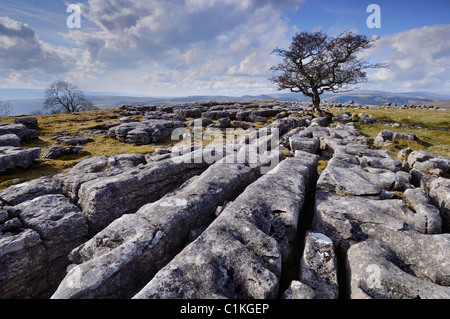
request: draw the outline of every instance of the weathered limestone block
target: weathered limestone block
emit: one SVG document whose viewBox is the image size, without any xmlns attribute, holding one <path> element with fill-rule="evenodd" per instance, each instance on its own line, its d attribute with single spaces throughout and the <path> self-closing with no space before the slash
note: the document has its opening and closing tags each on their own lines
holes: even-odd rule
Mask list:
<svg viewBox="0 0 450 319">
<path fill-rule="evenodd" d="M 255 179 L 259 173 L 256 169 L 243 164 L 227 164 L 223 161 L 213 165 L 202 174 L 194 178 L 177 191 L 164 197 L 153 203 L 145 205 L 135 214 L 125 215 L 115 221 L 89 241 L 73 251 L 70 257 L 73 261 L 80 264 L 70 271 L 52 298 L 120 297 L 130 297 L 149 281 L 154 274 L 177 253 L 181 250 L 192 230 L 204 227 L 214 219 L 216 208 L 233 199 L 250 183 Z"/>
<path fill-rule="evenodd" d="M 38 233 L 30 229 L 26 229 L 16 234 L 10 233 L 6 233 L 0 236 L 0 299 L 12 299 L 37 298 L 46 293 L 49 288 L 47 280 L 47 262 L 46 249 L 43 244 Z"/>
<path fill-rule="evenodd" d="M 289 144 L 292 151 L 301 150 L 301 151 L 305 151 L 313 154 L 317 154 L 320 144 L 320 140 L 317 138 L 304 138 L 297 136 L 299 135 L 295 135 L 289 138 Z"/>
<path fill-rule="evenodd" d="M 23 226 L 21 221 L 16 217 L 14 217 L 12 218 L 0 223 L 0 232 L 4 232 L 2 233 L 9 232 L 14 232 L 19 231 L 22 226 Z"/>
<path fill-rule="evenodd" d="M 99 156 L 86 159 L 75 165 L 69 172 L 56 175 L 53 178 L 54 182 L 61 187 L 64 193 L 71 198 L 74 202 L 78 202 L 78 192 L 82 184 L 92 180 L 113 176 L 123 173 L 126 170 L 135 168 L 142 162 L 142 155 L 134 154 L 127 154 L 113 157 Z"/>
<path fill-rule="evenodd" d="M 314 299 L 338 299 L 337 260 L 334 250 L 333 243 L 330 238 L 322 234 L 308 231 L 305 238 L 305 245 L 303 255 L 301 259 L 299 280 L 313 289 L 314 293 Z"/>
<path fill-rule="evenodd" d="M 52 289 L 61 279 L 68 264 L 67 253 L 86 239 L 81 237 L 87 234 L 87 225 L 81 212 L 62 195 L 61 189 L 54 184 L 49 178 L 44 177 L 32 181 L 8 187 L 0 193 L 0 199 L 5 205 L 0 212 L 0 241 L 5 244 L 0 250 L 4 248 L 7 252 L 0 266 L 0 278 L 6 278 L 0 293 L 0 298 L 38 298 L 49 297 Z M 71 211 L 66 211 L 68 206 L 79 213 L 79 217 L 83 219 L 82 225 L 78 225 Z M 59 196 L 54 201 L 45 196 Z M 17 250 L 13 249 L 7 248 L 16 246 Z M 10 253 L 12 249 L 15 253 Z"/>
<path fill-rule="evenodd" d="M 3 209 L 3 207 L 0 207 L 0 223 L 3 223 L 9 219 L 9 216 L 8 212 Z"/>
<path fill-rule="evenodd" d="M 420 188 L 416 188 L 414 189 L 410 188 L 404 191 L 405 202 L 419 215 L 423 215 L 423 221 L 424 225 L 419 229 L 423 229 L 425 234 L 438 234 L 442 232 L 442 220 L 440 215 L 440 211 L 434 206 L 430 204 L 430 198 L 426 195 L 424 190 Z"/>
<path fill-rule="evenodd" d="M 39 128 L 37 119 L 38 118 L 29 116 L 27 117 L 15 117 L 14 119 L 14 123 L 17 124 L 21 124 L 25 125 L 28 129 L 37 129 Z"/>
<path fill-rule="evenodd" d="M 450 286 L 450 241 L 449 234 L 439 235 L 425 235 L 423 229 L 418 229 L 424 224 L 421 215 L 413 213 L 402 205 L 402 200 L 375 200 L 358 197 L 341 197 L 322 193 L 317 196 L 316 212 L 313 222 L 313 231 L 322 232 L 332 239 L 339 251 L 344 253 L 354 244 L 369 239 L 376 239 L 392 249 L 407 267 L 408 271 L 418 278 L 428 280 L 438 285 L 445 286 Z"/>
<path fill-rule="evenodd" d="M 426 221 L 427 215 L 411 211 L 402 200 L 394 199 L 390 199 L 382 200 L 363 197 L 343 197 L 325 193 L 326 192 L 318 192 L 316 198 L 316 211 L 313 221 L 313 230 L 323 233 L 332 239 L 336 246 L 340 247 L 344 245 L 343 251 L 350 245 L 366 238 L 376 231 L 377 227 L 386 227 L 397 230 L 409 229 L 426 234 L 428 230 Z M 367 232 L 362 230 L 367 228 Z M 327 229 L 325 232 L 320 231 Z"/>
<path fill-rule="evenodd" d="M 193 108 L 189 109 L 178 109 L 174 111 L 174 113 L 181 116 L 185 118 L 200 118 L 202 114 L 201 110 L 198 108 Z"/>
<path fill-rule="evenodd" d="M 278 109 L 262 108 L 261 109 L 253 110 L 251 111 L 251 115 L 262 117 L 271 117 L 275 116 L 283 110 Z"/>
<path fill-rule="evenodd" d="M 273 298 L 277 296 L 278 290 L 278 280 L 281 268 L 281 258 L 276 240 L 261 231 L 255 224 L 240 216 L 232 216 L 224 211 L 208 229 L 196 240 L 188 246 L 166 266 L 137 294 L 132 298 L 143 299 L 161 298 L 165 299 L 180 298 L 184 299 L 217 298 Z M 254 208 L 253 213 L 258 214 L 264 213 L 268 209 L 261 207 Z"/>
<path fill-rule="evenodd" d="M 324 190 L 342 195 L 365 196 L 369 196 L 381 198 L 390 197 L 385 191 L 398 190 L 403 190 L 407 184 L 407 178 L 398 172 L 401 167 L 401 162 L 390 158 L 388 152 L 369 150 L 362 147 L 339 146 L 335 151 L 335 155 L 328 163 L 327 167 L 321 175 L 318 181 L 318 189 Z"/>
<path fill-rule="evenodd" d="M 47 268 L 46 276 L 46 280 L 49 286 L 55 288 L 65 274 L 66 268 L 69 264 L 68 255 L 71 250 L 87 240 L 88 228 L 86 219 L 78 207 L 71 203 L 65 196 L 57 194 L 50 195 L 44 195 L 21 203 L 9 209 L 9 213 L 20 218 L 24 228 L 32 229 L 38 233 L 45 248 L 45 264 Z M 34 285 L 32 281 L 26 285 Z M 46 294 L 51 294 L 48 290 Z"/>
<path fill-rule="evenodd" d="M 321 127 L 317 125 L 311 125 L 304 130 L 299 133 L 299 137 L 318 138 L 320 141 L 320 149 L 323 150 L 328 149 L 334 152 L 341 146 L 344 146 L 348 144 L 363 146 L 366 146 L 367 142 L 367 138 L 361 134 L 358 130 L 355 129 L 354 125 L 339 125 L 335 127 Z"/>
<path fill-rule="evenodd" d="M 248 129 L 254 129 L 255 127 L 255 125 L 251 123 L 243 121 L 238 121 L 236 120 L 231 123 L 237 128 Z"/>
<path fill-rule="evenodd" d="M 76 146 L 54 146 L 49 149 L 43 154 L 43 158 L 55 159 L 61 156 L 68 155 L 78 154 L 82 149 L 82 147 Z"/>
<path fill-rule="evenodd" d="M 30 139 L 35 138 L 38 136 L 38 132 L 35 130 L 27 128 L 25 125 L 21 124 L 3 123 L 5 124 L 0 124 L 0 135 L 10 134 L 14 134 L 18 136 L 21 140 L 26 139 Z"/>
<path fill-rule="evenodd" d="M 81 244 L 86 238 L 88 229 L 86 219 L 78 207 L 71 203 L 64 195 L 54 194 L 40 196 L 28 201 L 23 202 L 13 207 L 14 215 L 18 216 L 26 228 L 34 229 L 40 236 L 47 249 L 49 260 L 53 260 L 61 256 L 66 257 L 69 252 L 75 247 Z"/>
<path fill-rule="evenodd" d="M 0 201 L 9 206 L 14 206 L 26 201 L 31 200 L 35 198 L 43 195 L 52 194 L 62 194 L 62 189 L 48 177 L 43 177 L 27 182 L 16 185 L 12 185 L 4 190 L 0 191 Z"/>
<path fill-rule="evenodd" d="M 400 133 L 387 130 L 383 130 L 375 137 L 374 141 L 374 145 L 377 146 L 381 146 L 392 145 L 391 141 L 396 140 L 417 140 L 417 136 L 415 134 L 411 133 Z"/>
<path fill-rule="evenodd" d="M 431 199 L 431 203 L 436 206 L 439 210 L 441 215 L 442 221 L 442 228 L 444 232 L 450 232 L 450 180 L 445 178 L 433 176 L 419 171 L 414 168 L 411 172 L 412 182 L 415 186 L 423 188 Z"/>
<path fill-rule="evenodd" d="M 426 299 L 450 299 L 450 287 L 442 286 L 429 281 L 427 278 L 418 278 L 414 272 L 410 269 L 408 264 L 392 249 L 387 245 L 379 241 L 370 239 L 354 245 L 348 250 L 346 262 L 347 275 L 349 279 L 349 296 L 353 299 L 370 299 L 374 298 L 383 299 L 413 299 L 417 298 Z"/>
<path fill-rule="evenodd" d="M 20 147 L 20 144 L 21 140 L 17 135 L 13 134 L 3 134 L 5 135 L 0 135 L 0 146 L 7 146 Z"/>
<path fill-rule="evenodd" d="M 366 171 L 358 165 L 349 164 L 345 162 L 341 161 L 337 158 L 332 158 L 328 163 L 327 168 L 324 170 L 319 178 L 317 187 L 321 190 L 335 193 L 340 195 L 367 196 L 382 196 L 384 190 L 383 187 L 390 182 L 394 183 L 395 179 L 392 175 L 396 175 L 389 171 L 384 171 L 389 176 L 383 176 L 376 174 L 372 174 Z M 385 177 L 387 178 L 387 183 L 384 183 Z"/>
<path fill-rule="evenodd" d="M 359 119 L 358 121 L 359 123 L 368 124 L 372 124 L 376 123 L 376 119 L 374 115 L 369 115 L 365 113 L 359 113 L 358 115 Z"/>
<path fill-rule="evenodd" d="M 95 233 L 102 229 L 115 219 L 125 214 L 136 212 L 140 207 L 147 203 L 157 200 L 175 188 L 188 179 L 200 173 L 210 165 L 204 161 L 198 162 L 190 162 L 176 161 L 171 158 L 169 159 L 140 166 L 133 169 L 125 170 L 121 173 L 103 178 L 97 178 L 86 182 L 81 185 L 78 192 L 78 204 L 87 218 L 90 226 L 90 230 Z"/>
<path fill-rule="evenodd" d="M 384 150 L 373 150 L 369 149 L 362 145 L 359 146 L 355 145 L 349 146 L 343 146 L 339 147 L 335 150 L 334 157 L 349 163 L 359 165 L 363 167 L 381 168 L 396 172 L 401 170 L 402 166 L 400 161 L 392 158 L 389 152 Z"/>
<path fill-rule="evenodd" d="M 206 127 L 211 124 L 213 123 L 211 119 L 207 118 L 198 118 L 193 120 L 187 121 L 185 122 L 185 126 L 193 126 Z"/>
<path fill-rule="evenodd" d="M 313 288 L 302 282 L 295 280 L 293 280 L 287 290 L 282 294 L 281 299 L 316 299 L 315 296 L 315 292 Z"/>
<path fill-rule="evenodd" d="M 150 281 L 134 298 L 275 298 L 278 293 L 279 277 L 281 273 L 281 261 L 289 257 L 289 242 L 296 234 L 300 212 L 304 202 L 306 184 L 310 183 L 309 176 L 310 168 L 302 165 L 307 162 L 312 166 L 317 165 L 318 156 L 310 159 L 290 158 L 283 161 L 271 171 L 246 188 L 244 192 L 224 209 L 217 219 L 192 243 L 181 252 Z"/>
<path fill-rule="evenodd" d="M 446 173 L 450 173 L 450 158 L 445 157 L 436 155 L 432 153 L 424 151 L 413 151 L 408 155 L 407 160 L 410 169 L 414 169 L 430 174 L 442 175 Z"/>
<path fill-rule="evenodd" d="M 402 162 L 402 167 L 406 168 L 409 172 L 410 168 L 408 162 L 408 157 L 411 153 L 413 151 L 411 148 L 407 147 L 408 148 L 401 149 L 398 153 L 396 158 Z"/>
<path fill-rule="evenodd" d="M 77 134 L 73 135 L 75 136 L 60 136 L 55 138 L 56 143 L 59 144 L 67 144 L 73 146 L 83 145 L 88 143 L 92 140 L 88 137 L 84 137 Z"/>
<path fill-rule="evenodd" d="M 224 111 L 222 110 L 213 110 L 211 111 L 210 111 L 203 113 L 203 117 L 208 118 L 212 120 L 217 120 L 221 118 L 228 118 L 231 120 L 232 120 L 236 119 L 236 115 L 238 111 L 234 112 L 230 112 L 229 110 Z"/>
<path fill-rule="evenodd" d="M 3 172 L 9 169 L 17 167 L 27 168 L 34 160 L 40 156 L 41 150 L 40 148 L 23 149 L 19 147 L 5 146 L 0 147 L 0 172 Z"/>
<path fill-rule="evenodd" d="M 238 111 L 236 115 L 236 120 L 239 121 L 247 122 L 250 121 L 250 117 L 251 111 Z"/>
<path fill-rule="evenodd" d="M 170 135 L 174 129 L 184 126 L 184 122 L 180 121 L 170 120 L 155 119 L 153 120 L 144 120 L 140 122 L 134 122 L 124 123 L 109 129 L 108 134 L 111 137 L 127 143 L 142 144 L 150 144 Z"/>
</svg>

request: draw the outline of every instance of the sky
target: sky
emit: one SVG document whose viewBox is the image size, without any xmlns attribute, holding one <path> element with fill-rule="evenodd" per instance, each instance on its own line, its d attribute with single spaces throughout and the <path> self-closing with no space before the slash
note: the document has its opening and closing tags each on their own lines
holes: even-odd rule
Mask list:
<svg viewBox="0 0 450 319">
<path fill-rule="evenodd" d="M 280 62 L 279 57 L 270 53 L 276 48 L 288 48 L 293 36 L 300 31 L 322 31 L 334 37 L 348 29 L 369 37 L 379 36 L 374 47 L 361 53 L 361 57 L 373 62 L 386 62 L 390 68 L 369 70 L 367 83 L 358 84 L 354 88 L 400 92 L 425 91 L 450 95 L 450 0 L 389 0 L 134 0 L 87 0 L 79 2 L 71 0 L 22 0 L 10 1 L 0 0 L 0 88 L 44 89 L 54 80 L 62 79 L 73 83 L 83 90 L 93 92 L 118 92 L 137 95 L 157 96 L 220 95 L 236 96 L 275 93 L 277 88 L 269 79 L 273 74 L 270 67 Z M 81 11 L 79 28 L 68 28 L 75 12 L 67 9 L 70 4 L 78 5 Z M 371 28 L 367 21 L 376 12 L 366 10 L 372 3 L 379 7 L 379 28 Z"/>
</svg>

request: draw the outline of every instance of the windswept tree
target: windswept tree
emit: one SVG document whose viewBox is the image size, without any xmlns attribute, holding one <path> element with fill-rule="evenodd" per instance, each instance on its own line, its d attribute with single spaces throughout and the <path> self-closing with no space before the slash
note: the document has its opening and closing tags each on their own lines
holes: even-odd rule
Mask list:
<svg viewBox="0 0 450 319">
<path fill-rule="evenodd" d="M 381 64 L 372 64 L 356 56 L 362 50 L 372 47 L 375 39 L 369 39 L 363 35 L 358 35 L 347 31 L 334 38 L 320 32 L 308 32 L 304 31 L 295 35 L 288 50 L 277 48 L 272 52 L 283 58 L 281 63 L 271 68 L 273 72 L 282 72 L 269 79 L 281 90 L 288 89 L 292 92 L 298 92 L 312 99 L 314 113 L 320 116 L 327 116 L 320 108 L 320 95 L 327 91 L 336 92 L 349 91 L 348 86 L 367 81 L 365 69 L 385 67 Z"/>
<path fill-rule="evenodd" d="M 95 110 L 96 108 L 92 102 L 88 101 L 82 91 L 81 91 L 74 85 L 66 81 L 57 80 L 51 83 L 45 92 L 44 109 L 52 113 L 71 113 L 75 112 L 91 110 Z"/>
</svg>

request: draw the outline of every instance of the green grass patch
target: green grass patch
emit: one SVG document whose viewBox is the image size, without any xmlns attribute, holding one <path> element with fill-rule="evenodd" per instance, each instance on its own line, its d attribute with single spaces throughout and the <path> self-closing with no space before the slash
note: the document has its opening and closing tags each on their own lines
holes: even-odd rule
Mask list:
<svg viewBox="0 0 450 319">
<path fill-rule="evenodd" d="M 433 129 L 424 129 L 410 128 L 394 127 L 378 124 L 364 124 L 356 123 L 355 126 L 362 134 L 369 138 L 369 145 L 375 148 L 372 144 L 375 137 L 382 129 L 390 130 L 395 132 L 410 133 L 415 133 L 419 140 L 414 141 L 400 140 L 392 141 L 394 145 L 387 147 L 383 147 L 383 149 L 387 149 L 393 157 L 396 157 L 397 153 L 402 149 L 409 147 L 413 150 L 425 150 L 441 156 L 450 157 L 450 136 L 449 132 Z"/>
<path fill-rule="evenodd" d="M 361 113 L 365 113 L 369 115 L 374 115 L 377 121 L 383 121 L 393 123 L 400 123 L 407 124 L 411 126 L 415 125 L 426 128 L 441 128 L 450 129 L 450 111 L 434 110 L 425 110 L 403 109 L 353 109 L 339 110 L 333 109 L 329 111 L 334 114 L 346 111 L 357 114 Z"/>
<path fill-rule="evenodd" d="M 320 170 L 325 170 L 326 166 L 327 168 L 328 161 L 326 160 L 320 160 L 318 161 L 318 165 L 317 169 Z"/>
<path fill-rule="evenodd" d="M 67 171 L 75 165 L 88 157 L 99 156 L 113 156 L 121 154 L 130 154 L 134 153 L 143 154 L 153 153 L 157 147 L 164 147 L 175 142 L 165 138 L 156 145 L 135 145 L 121 142 L 105 136 L 93 134 L 89 136 L 90 142 L 84 145 L 82 151 L 76 155 L 64 156 L 55 160 L 42 158 L 44 152 L 56 144 L 54 137 L 59 134 L 70 136 L 80 133 L 102 128 L 107 124 L 117 123 L 117 117 L 111 117 L 111 115 L 116 115 L 121 111 L 117 110 L 98 110 L 68 114 L 45 115 L 37 116 L 39 125 L 39 139 L 25 141 L 20 145 L 24 148 L 28 148 L 41 147 L 41 154 L 40 158 L 35 160 L 27 169 L 19 168 L 11 169 L 0 174 L 0 189 L 3 189 L 11 185 L 28 181 L 45 176 L 50 176 Z M 0 123 L 14 123 L 14 117 L 4 117 L 0 119 Z M 139 119 L 143 116 L 133 116 Z"/>
<path fill-rule="evenodd" d="M 411 127 L 395 127 L 378 123 L 372 124 L 363 124 L 355 122 L 356 128 L 369 139 L 369 146 L 376 148 L 372 145 L 374 137 L 382 130 L 390 130 L 395 132 L 414 133 L 418 137 L 418 141 L 393 141 L 393 145 L 388 147 L 382 147 L 389 151 L 394 158 L 400 149 L 409 147 L 414 150 L 425 150 L 443 156 L 450 157 L 450 132 L 437 129 L 450 129 L 450 112 L 439 110 L 422 110 L 400 109 L 358 109 L 336 110 L 330 110 L 333 114 L 340 113 L 347 111 L 351 113 L 365 113 L 370 115 L 374 115 L 377 121 L 383 121 L 389 123 L 397 123 L 409 125 Z"/>
</svg>

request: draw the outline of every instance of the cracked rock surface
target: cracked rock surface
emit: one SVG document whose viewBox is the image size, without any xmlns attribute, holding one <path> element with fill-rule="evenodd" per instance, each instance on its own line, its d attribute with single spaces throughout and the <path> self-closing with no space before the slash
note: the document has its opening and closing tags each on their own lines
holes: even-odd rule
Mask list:
<svg viewBox="0 0 450 319">
<path fill-rule="evenodd" d="M 326 119 L 297 118 L 294 113 L 303 112 L 308 106 L 301 103 L 204 102 L 170 106 L 123 106 L 118 123 L 108 129 L 110 137 L 137 144 L 148 144 L 171 134 L 174 129 L 198 123 L 213 128 L 244 127 L 250 129 L 231 144 L 167 149 L 160 149 L 151 154 L 127 154 L 86 158 L 67 172 L 12 186 L 0 192 L 0 298 L 92 298 L 150 298 L 257 298 L 314 299 L 378 298 L 387 299 L 415 298 L 446 299 L 450 297 L 450 181 L 448 177 L 450 159 L 427 152 L 405 150 L 397 160 L 387 151 L 369 148 L 367 138 L 358 131 L 348 115 L 340 117 L 340 123 L 329 125 Z M 28 151 L 39 157 L 40 149 L 22 150 L 16 142 L 34 135 L 23 123 L 0 126 L 1 143 L 14 143 L 0 147 L 0 153 Z M 414 136 L 380 132 L 380 143 Z M 141 122 L 126 117 L 142 114 Z M 317 170 L 319 160 L 327 163 L 325 168 Z M 264 129 L 253 128 L 266 122 Z"/>
</svg>

